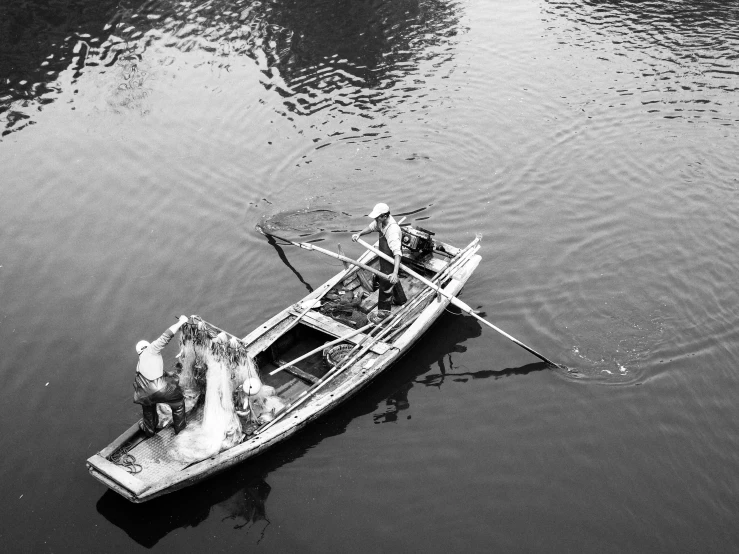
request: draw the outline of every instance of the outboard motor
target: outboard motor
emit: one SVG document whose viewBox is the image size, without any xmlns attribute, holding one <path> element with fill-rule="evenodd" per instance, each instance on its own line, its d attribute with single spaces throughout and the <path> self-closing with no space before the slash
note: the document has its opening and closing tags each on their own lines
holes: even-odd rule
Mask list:
<svg viewBox="0 0 739 554">
<path fill-rule="evenodd" d="M 434 247 L 434 242 L 432 238 L 434 233 L 419 227 L 407 226 L 405 227 L 401 227 L 402 235 L 402 245 L 410 251 L 414 253 L 423 254 L 430 253 Z"/>
</svg>

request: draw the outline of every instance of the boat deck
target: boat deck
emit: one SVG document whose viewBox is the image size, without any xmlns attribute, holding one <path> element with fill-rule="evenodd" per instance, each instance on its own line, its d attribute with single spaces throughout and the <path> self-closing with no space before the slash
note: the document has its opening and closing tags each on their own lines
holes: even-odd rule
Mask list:
<svg viewBox="0 0 739 554">
<path fill-rule="evenodd" d="M 172 456 L 173 448 L 172 444 L 176 436 L 172 426 L 168 425 L 152 437 L 141 441 L 127 452 L 135 458 L 135 462 L 140 467 L 140 471 L 134 475 L 146 485 L 153 485 L 163 479 L 187 467 L 190 463 L 181 461 Z M 188 415 L 188 425 L 201 424 L 203 413 L 202 405 L 198 405 Z"/>
</svg>

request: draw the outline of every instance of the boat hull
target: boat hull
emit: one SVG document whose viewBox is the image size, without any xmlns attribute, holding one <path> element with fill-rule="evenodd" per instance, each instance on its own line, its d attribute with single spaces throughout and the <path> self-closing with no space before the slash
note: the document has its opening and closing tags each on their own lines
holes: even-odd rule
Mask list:
<svg viewBox="0 0 739 554">
<path fill-rule="evenodd" d="M 125 468 L 110 461 L 111 455 L 123 445 L 135 440 L 140 432 L 136 423 L 107 447 L 89 458 L 86 463 L 90 474 L 103 484 L 134 503 L 144 502 L 197 483 L 261 453 L 298 432 L 304 427 L 355 395 L 405 355 L 444 311 L 450 302 L 450 297 L 456 297 L 482 259 L 477 253 L 480 244 L 476 244 L 459 257 L 459 265 L 442 288 L 444 295 L 438 294 L 423 308 L 413 322 L 387 346 L 379 345 L 327 382 L 321 391 L 288 411 L 286 416 L 241 443 L 210 458 L 194 463 L 155 481 L 148 481 L 128 472 Z M 242 339 L 255 352 L 268 347 L 295 318 L 296 309 L 292 307 L 284 310 Z M 304 298 L 303 302 L 317 298 L 326 290 L 342 282 L 352 270 L 348 268 Z M 368 261 L 374 257 L 368 252 L 364 257 Z"/>
</svg>

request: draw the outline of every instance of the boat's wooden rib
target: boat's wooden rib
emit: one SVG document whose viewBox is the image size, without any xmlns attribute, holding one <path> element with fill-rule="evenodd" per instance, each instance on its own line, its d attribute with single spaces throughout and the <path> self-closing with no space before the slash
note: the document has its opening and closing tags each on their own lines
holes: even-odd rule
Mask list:
<svg viewBox="0 0 739 554">
<path fill-rule="evenodd" d="M 210 458 L 186 466 L 158 463 L 167 455 L 144 467 L 158 467 L 157 472 L 149 475 L 146 471 L 133 475 L 111 461 L 115 454 L 133 448 L 133 452 L 154 452 L 158 444 L 164 449 L 173 435 L 171 428 L 161 429 L 151 447 L 134 446 L 143 438 L 136 423 L 108 446 L 87 460 L 90 473 L 101 482 L 133 502 L 143 502 L 197 482 L 260 453 L 290 436 L 332 408 L 356 394 L 373 379 L 401 358 L 444 311 L 451 300 L 426 288 L 421 288 L 410 276 L 404 276 L 404 285 L 414 292 L 405 307 L 394 309 L 388 321 L 389 329 L 377 328 L 358 335 L 346 342 L 356 345 L 353 351 L 337 368 L 315 374 L 310 364 L 276 373 L 272 384 L 289 404 L 273 422 L 264 426 L 241 443 Z M 359 269 L 353 266 L 344 269 L 295 305 L 287 307 L 243 338 L 251 357 L 265 365 L 259 369 L 263 379 L 268 379 L 269 368 L 277 368 L 287 359 L 294 359 L 335 337 L 347 335 L 354 329 L 315 310 L 306 311 L 298 325 L 293 325 L 298 314 L 305 312 L 305 302 L 322 296 L 329 290 L 351 285 L 350 290 L 360 290 L 356 282 Z M 451 296 L 456 296 L 479 264 L 479 237 L 464 249 L 436 241 L 434 256 L 404 258 L 404 263 L 409 262 L 431 274 L 441 275 L 440 286 Z M 366 264 L 376 263 L 375 255 L 367 251 L 359 260 Z M 302 345 L 305 340 L 314 341 L 301 347 L 303 351 L 288 351 L 292 344 Z M 284 374 L 292 370 L 299 378 Z M 320 356 L 320 351 L 305 360 Z M 282 354 L 274 352 L 285 348 Z"/>
<path fill-rule="evenodd" d="M 296 367 L 292 366 L 283 370 L 311 384 L 315 384 L 319 379 L 316 377 Z M 284 366 L 287 362 L 279 360 L 275 363 L 280 367 Z"/>
</svg>

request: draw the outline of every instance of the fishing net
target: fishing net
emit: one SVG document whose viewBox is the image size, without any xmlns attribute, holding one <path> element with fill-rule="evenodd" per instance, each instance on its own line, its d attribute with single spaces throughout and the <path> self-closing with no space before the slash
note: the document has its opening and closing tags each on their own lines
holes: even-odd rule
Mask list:
<svg viewBox="0 0 739 554">
<path fill-rule="evenodd" d="M 181 347 L 180 362 L 182 366 L 181 372 L 179 378 L 179 384 L 183 392 L 185 400 L 185 410 L 189 413 L 195 406 L 201 395 L 201 391 L 205 388 L 206 372 L 206 368 L 204 360 L 205 352 L 205 347 L 199 344 L 195 344 L 192 340 L 183 341 L 185 334 L 184 330 L 181 340 Z"/>
<path fill-rule="evenodd" d="M 353 328 L 358 328 L 367 324 L 367 316 L 360 308 L 364 296 L 361 290 L 356 290 L 354 293 L 350 292 L 343 294 L 330 293 L 326 294 L 325 299 L 318 311 Z"/>
<path fill-rule="evenodd" d="M 247 380 L 255 386 L 261 387 L 257 369 L 247 354 L 245 346 L 237 339 L 215 329 L 198 318 L 193 317 L 195 323 L 183 325 L 180 339 L 182 370 L 180 376 L 180 385 L 185 395 L 186 411 L 192 410 L 200 398 L 204 397 L 202 419 L 189 421 L 185 430 L 180 433 L 172 444 L 172 456 L 183 462 L 195 462 L 212 456 L 241 442 L 244 434 L 234 403 L 234 393 Z"/>
<path fill-rule="evenodd" d="M 301 233 L 313 233 L 321 231 L 330 231 L 345 230 L 351 226 L 350 221 L 352 216 L 348 214 L 321 207 L 301 209 L 280 212 L 265 219 L 258 225 L 267 233 L 278 233 L 282 231 L 295 231 Z"/>
</svg>

